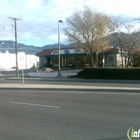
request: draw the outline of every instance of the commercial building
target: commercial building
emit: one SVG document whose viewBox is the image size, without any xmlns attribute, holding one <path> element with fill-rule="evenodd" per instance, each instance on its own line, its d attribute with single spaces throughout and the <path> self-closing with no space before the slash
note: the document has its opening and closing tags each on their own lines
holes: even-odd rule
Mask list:
<svg viewBox="0 0 140 140">
<path fill-rule="evenodd" d="M 72 47 L 68 48 L 65 47 L 60 49 L 60 55 L 61 67 L 84 67 L 90 65 L 91 62 L 89 57 L 82 48 L 77 49 L 77 48 Z M 99 55 L 98 62 L 100 67 L 118 67 L 122 66 L 122 57 L 124 57 L 124 56 L 120 50 L 119 47 L 114 47 L 116 48 L 111 47 L 111 48 L 107 50 L 100 53 Z M 39 59 L 40 67 L 47 66 L 51 66 L 53 67 L 58 66 L 58 48 L 53 48 L 51 49 L 45 49 L 40 52 L 39 52 L 35 55 L 39 57 Z M 95 54 L 96 53 L 93 53 L 93 57 Z"/>
<path fill-rule="evenodd" d="M 36 66 L 39 61 L 39 58 L 37 56 L 33 55 L 29 55 L 24 52 L 18 52 L 18 68 L 20 69 L 24 68 L 22 69 L 28 69 L 34 66 L 35 64 Z M 16 59 L 15 54 L 9 53 L 7 50 L 5 53 L 1 53 L 0 51 L 0 69 L 8 69 L 15 68 L 16 66 Z"/>
</svg>

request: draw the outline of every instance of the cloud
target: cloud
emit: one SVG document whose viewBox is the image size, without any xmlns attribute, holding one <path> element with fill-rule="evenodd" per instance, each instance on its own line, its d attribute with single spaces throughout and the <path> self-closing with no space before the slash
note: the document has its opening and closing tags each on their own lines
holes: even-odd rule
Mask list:
<svg viewBox="0 0 140 140">
<path fill-rule="evenodd" d="M 31 9 L 32 10 L 37 9 L 39 5 L 39 1 L 38 0 L 34 1 L 35 0 L 30 0 L 25 6 L 26 9 Z"/>
<path fill-rule="evenodd" d="M 128 1 L 124 0 L 91 0 L 68 0 L 70 1 L 62 0 L 12 0 L 14 1 L 8 0 L 3 0 L 5 1 L 1 1 L 1 5 L 0 10 L 1 11 L 0 15 L 1 21 L 0 19 L 1 34 L 0 39 L 5 40 L 11 39 L 14 40 L 14 30 L 11 25 L 15 23 L 11 20 L 7 18 L 10 17 L 15 17 L 20 18 L 23 20 L 21 21 L 17 21 L 17 29 L 19 41 L 22 43 L 29 43 L 26 45 L 33 43 L 32 45 L 45 45 L 48 43 L 52 43 L 53 44 L 57 43 L 58 29 L 58 20 L 60 19 L 64 19 L 64 20 L 71 15 L 75 8 L 76 9 L 80 9 L 85 5 L 86 5 L 94 9 L 97 9 L 98 11 L 102 11 L 108 14 L 113 14 L 117 16 L 121 15 L 125 20 L 126 21 L 135 18 L 140 15 L 139 6 L 139 0 Z M 63 29 L 66 25 L 65 23 L 61 25 L 60 26 L 60 30 L 62 38 L 62 42 L 66 42 L 66 38 L 63 33 Z M 9 27 L 9 30 L 3 30 L 3 27 Z"/>
</svg>

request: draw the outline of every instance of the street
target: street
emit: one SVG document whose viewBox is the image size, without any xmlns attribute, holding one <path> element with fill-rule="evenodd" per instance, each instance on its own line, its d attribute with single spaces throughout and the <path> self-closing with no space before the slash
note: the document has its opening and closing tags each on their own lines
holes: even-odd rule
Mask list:
<svg viewBox="0 0 140 140">
<path fill-rule="evenodd" d="M 22 90 L 0 90 L 0 140 L 128 140 L 127 135 L 127 130 L 132 127 L 139 129 L 140 127 L 140 120 L 139 122 L 140 115 L 139 111 L 140 105 L 140 93 L 133 93 L 103 92 L 88 92 L 68 91 L 64 91 Z"/>
</svg>

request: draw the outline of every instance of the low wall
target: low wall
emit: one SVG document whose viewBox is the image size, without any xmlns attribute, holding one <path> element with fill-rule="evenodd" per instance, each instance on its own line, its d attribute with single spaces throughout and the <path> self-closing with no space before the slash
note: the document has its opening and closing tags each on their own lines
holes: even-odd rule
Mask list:
<svg viewBox="0 0 140 140">
<path fill-rule="evenodd" d="M 33 72 L 29 72 L 28 75 L 32 77 L 57 77 L 58 76 L 58 72 L 48 73 L 41 73 Z M 74 76 L 78 74 L 76 73 L 66 73 L 62 72 L 61 75 L 63 77 Z"/>
</svg>

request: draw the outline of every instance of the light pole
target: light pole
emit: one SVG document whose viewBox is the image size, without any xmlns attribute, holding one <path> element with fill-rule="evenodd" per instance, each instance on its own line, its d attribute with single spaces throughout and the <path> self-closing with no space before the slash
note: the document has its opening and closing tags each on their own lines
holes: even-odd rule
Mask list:
<svg viewBox="0 0 140 140">
<path fill-rule="evenodd" d="M 59 27 L 59 23 L 63 23 L 63 20 L 58 20 L 58 76 L 56 77 L 61 77 L 60 70 L 60 64 L 61 66 L 60 59 L 60 34 Z"/>
<path fill-rule="evenodd" d="M 17 78 L 19 78 L 18 64 L 18 56 L 17 43 L 17 26 L 16 21 L 21 20 L 23 19 L 13 17 L 9 17 L 12 21 L 13 19 L 15 26 L 14 24 L 15 30 L 15 47 L 16 61 L 16 70 Z"/>
</svg>

